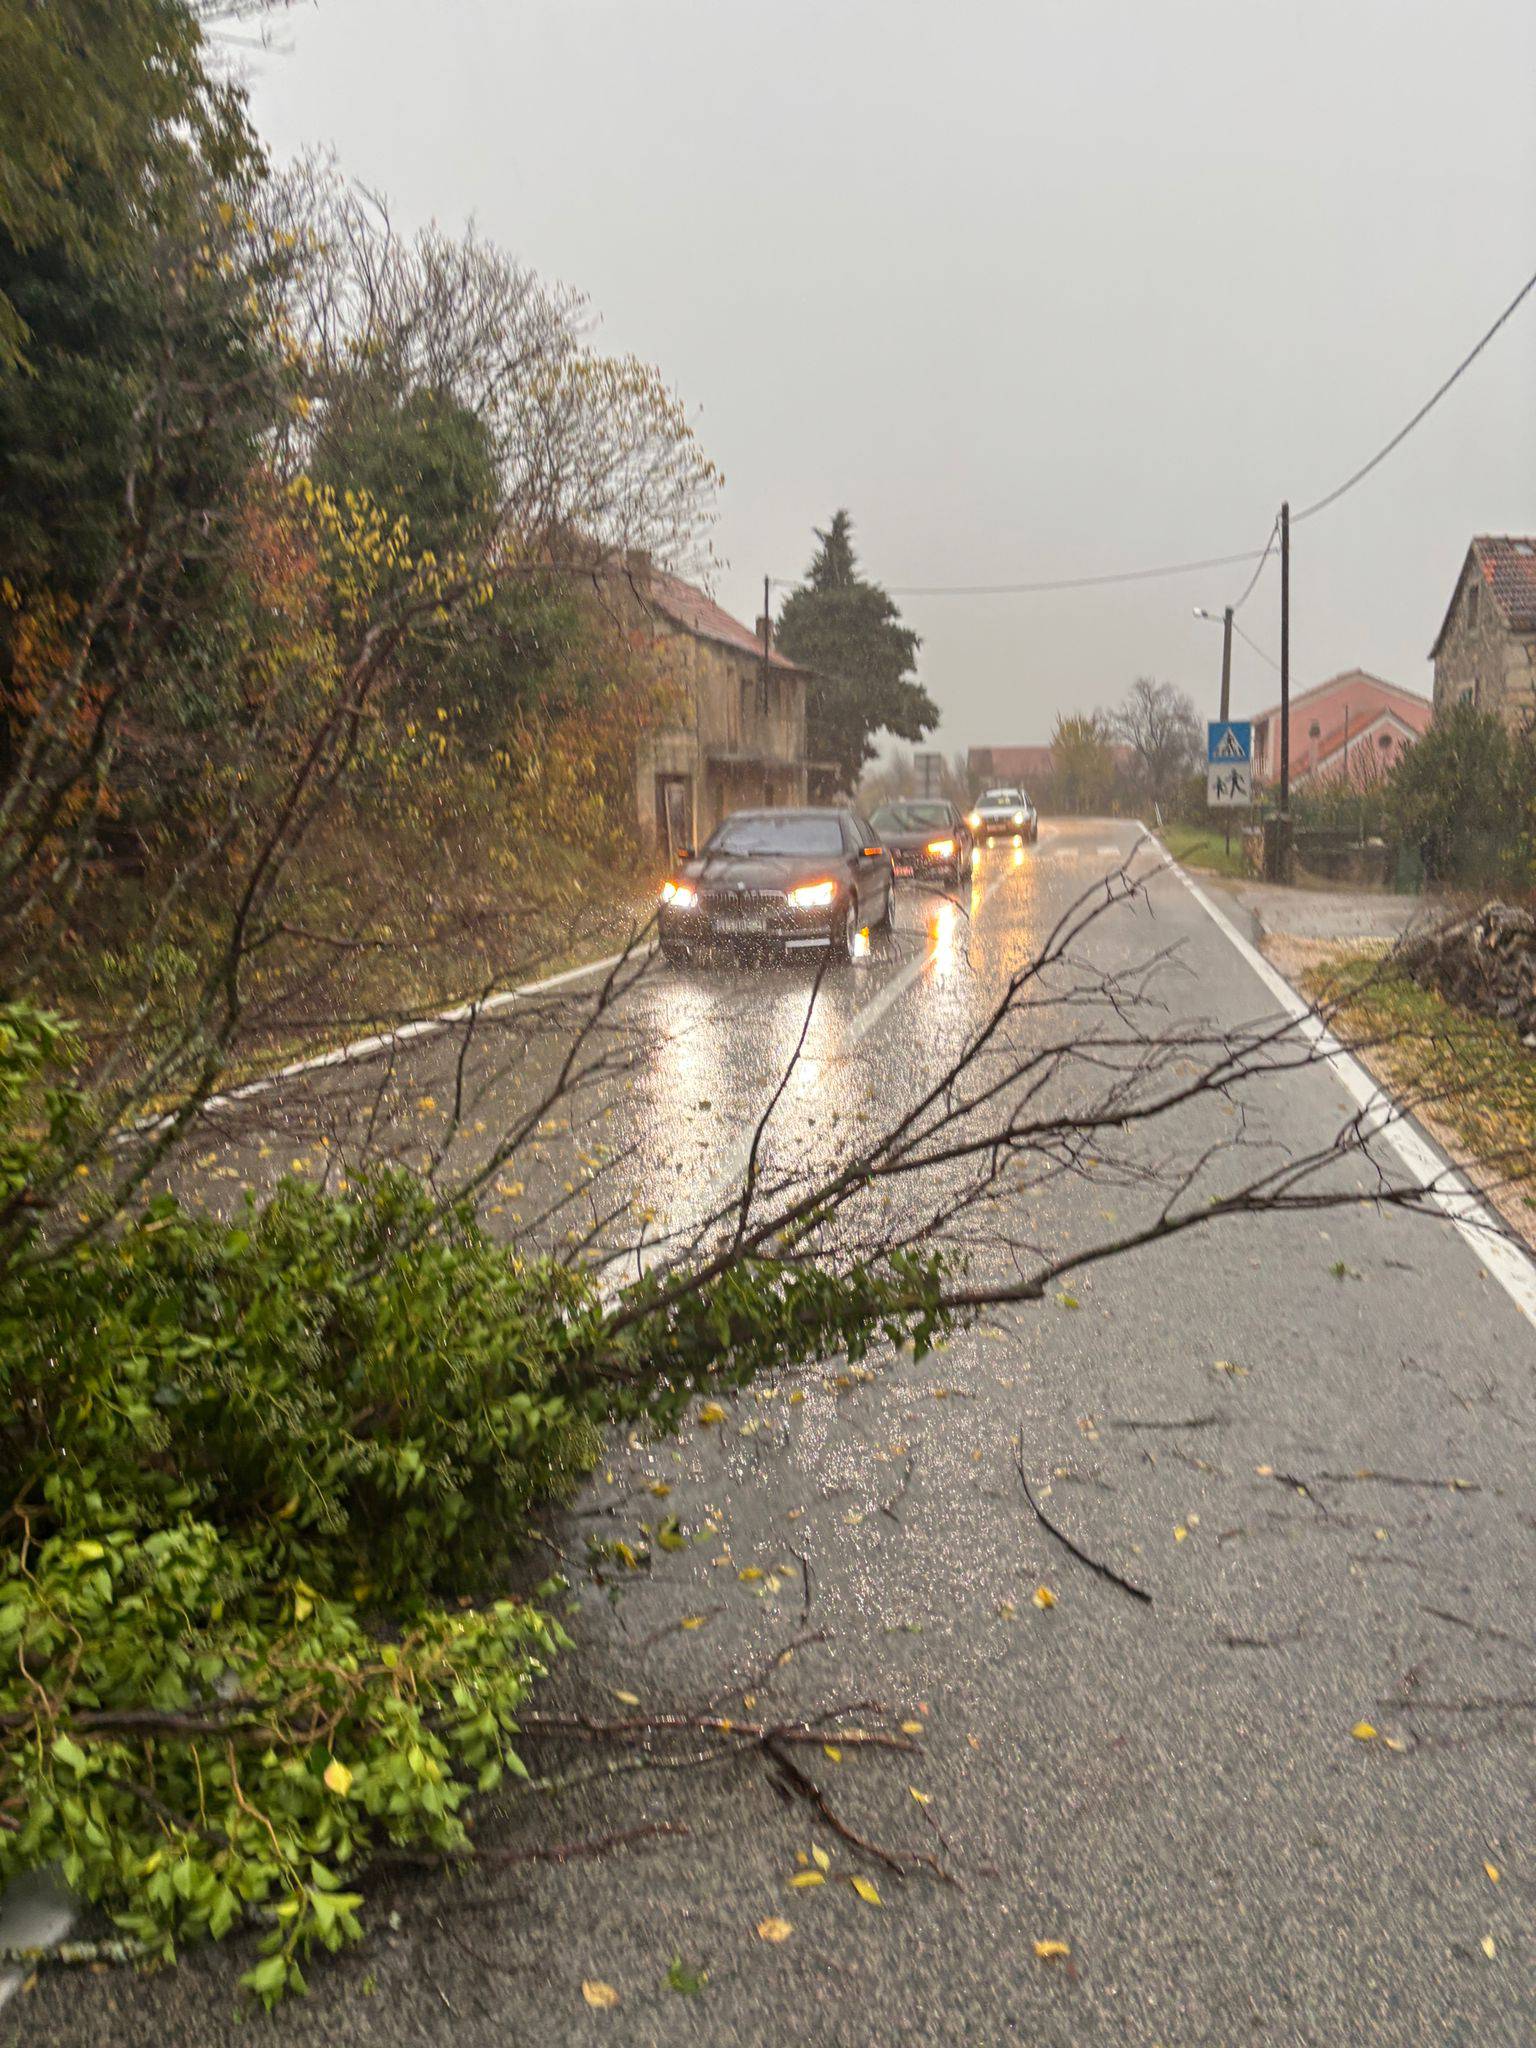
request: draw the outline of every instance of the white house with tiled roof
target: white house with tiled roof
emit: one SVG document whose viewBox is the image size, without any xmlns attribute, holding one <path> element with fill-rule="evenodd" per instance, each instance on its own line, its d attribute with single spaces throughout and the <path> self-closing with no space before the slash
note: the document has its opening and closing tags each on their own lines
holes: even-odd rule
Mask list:
<svg viewBox="0 0 1536 2048">
<path fill-rule="evenodd" d="M 1513 728 L 1536 722 L 1536 538 L 1525 536 L 1477 536 L 1470 544 L 1431 655 L 1434 666 L 1434 707 L 1438 713 L 1463 700 L 1498 714 Z"/>
</svg>

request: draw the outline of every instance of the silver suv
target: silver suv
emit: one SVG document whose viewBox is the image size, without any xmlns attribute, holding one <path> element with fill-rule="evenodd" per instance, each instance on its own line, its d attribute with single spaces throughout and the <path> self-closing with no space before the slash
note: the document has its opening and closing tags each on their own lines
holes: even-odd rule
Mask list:
<svg viewBox="0 0 1536 2048">
<path fill-rule="evenodd" d="M 1036 811 L 1022 788 L 1007 786 L 985 790 L 968 816 L 968 822 L 977 839 L 989 844 L 998 839 L 1018 839 L 1025 843 L 1034 843 L 1038 838 L 1038 819 Z"/>
</svg>

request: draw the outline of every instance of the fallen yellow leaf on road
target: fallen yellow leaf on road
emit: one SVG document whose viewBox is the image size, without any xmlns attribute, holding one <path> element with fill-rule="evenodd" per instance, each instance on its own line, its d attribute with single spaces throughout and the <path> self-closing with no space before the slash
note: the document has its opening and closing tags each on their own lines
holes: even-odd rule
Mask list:
<svg viewBox="0 0 1536 2048">
<path fill-rule="evenodd" d="M 831 1859 L 827 1852 L 818 1846 L 813 1844 L 811 1851 L 811 1857 L 819 1870 L 825 1872 L 829 1870 Z"/>
<path fill-rule="evenodd" d="M 1496 1950 L 1494 1939 L 1490 1934 L 1483 1937 L 1481 1944 L 1484 1954 L 1490 1959 L 1495 1958 Z"/>
<path fill-rule="evenodd" d="M 1057 1604 L 1056 1597 L 1048 1586 L 1041 1584 L 1036 1589 L 1032 1597 L 1036 1607 L 1042 1610 L 1050 1609 Z"/>
<path fill-rule="evenodd" d="M 823 1744 L 823 1752 L 829 1760 L 836 1764 L 841 1762 L 841 1751 L 837 1746 L 830 1744 Z"/>
<path fill-rule="evenodd" d="M 616 1690 L 613 1695 L 616 1701 L 626 1706 L 639 1707 L 641 1703 L 639 1696 L 624 1690 Z"/>
<path fill-rule="evenodd" d="M 924 1733 L 924 1726 L 922 1722 L 917 1720 L 906 1720 L 901 1723 L 902 1732 L 911 1735 L 918 1735 Z"/>
<path fill-rule="evenodd" d="M 700 1409 L 698 1419 L 701 1425 L 710 1426 L 724 1422 L 726 1418 L 726 1411 L 719 1403 L 711 1401 L 705 1403 Z"/>
<path fill-rule="evenodd" d="M 794 1389 L 789 1396 L 790 1405 L 798 1405 L 804 1402 L 806 1398 L 805 1393 L 803 1389 Z"/>
<path fill-rule="evenodd" d="M 684 1630 L 694 1630 L 704 1625 L 706 1617 L 701 1615 L 691 1615 L 683 1618 L 680 1625 Z"/>
<path fill-rule="evenodd" d="M 1362 1720 L 1354 1724 L 1350 1732 L 1355 1739 L 1362 1741 L 1368 1741 L 1374 1739 L 1378 1733 L 1377 1729 L 1367 1721 Z"/>
<path fill-rule="evenodd" d="M 1188 1530 L 1185 1526 L 1179 1525 L 1174 1527 L 1173 1534 L 1176 1543 L 1181 1543 L 1187 1538 Z"/>
<path fill-rule="evenodd" d="M 802 1889 L 818 1886 L 825 1882 L 824 1873 L 818 1869 L 808 1869 L 799 1872 L 788 1881 L 792 1888 Z"/>
<path fill-rule="evenodd" d="M 881 1906 L 883 1902 L 873 1881 L 863 1876 L 855 1876 L 850 1879 L 852 1887 L 861 1899 L 872 1906 Z"/>
<path fill-rule="evenodd" d="M 650 1483 L 648 1490 L 654 1496 L 658 1498 L 667 1498 L 672 1490 L 670 1486 L 666 1481 L 657 1480 Z"/>
<path fill-rule="evenodd" d="M 780 1917 L 769 1917 L 759 1922 L 756 1930 L 759 1938 L 771 1942 L 780 1943 L 788 1939 L 793 1931 L 792 1924 Z"/>
<path fill-rule="evenodd" d="M 1034 1953 L 1038 1959 L 1045 1960 L 1067 1957 L 1071 1952 L 1069 1944 L 1064 1941 L 1053 1939 L 1044 1939 L 1034 1941 Z"/>
<path fill-rule="evenodd" d="M 761 1569 L 754 1566 L 749 1566 L 738 1571 L 738 1579 L 744 1582 L 751 1582 L 759 1580 L 764 1576 Z"/>
<path fill-rule="evenodd" d="M 1490 1862 L 1485 1861 L 1483 1867 L 1490 1882 L 1494 1884 L 1499 1883 L 1501 1874 L 1499 1868 Z"/>
<path fill-rule="evenodd" d="M 600 1980 L 583 1980 L 581 1988 L 583 1997 L 590 2007 L 602 2010 L 612 2010 L 620 2005 L 620 1995 L 612 1985 Z"/>
<path fill-rule="evenodd" d="M 925 1806 L 931 1802 L 931 1796 L 914 1787 L 909 1787 L 909 1791 L 913 1799 L 921 1805 Z"/>
<path fill-rule="evenodd" d="M 1405 1750 L 1406 1744 L 1399 1738 L 1388 1736 L 1383 1738 L 1384 1745 L 1388 1750 L 1399 1753 Z"/>
</svg>

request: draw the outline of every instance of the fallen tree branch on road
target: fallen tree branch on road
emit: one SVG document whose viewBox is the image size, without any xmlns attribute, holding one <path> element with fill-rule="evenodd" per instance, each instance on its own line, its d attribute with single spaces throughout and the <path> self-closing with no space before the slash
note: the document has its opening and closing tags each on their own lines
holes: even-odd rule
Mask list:
<svg viewBox="0 0 1536 2048">
<path fill-rule="evenodd" d="M 1083 1565 L 1115 1585 L 1135 1599 L 1150 1606 L 1153 1602 L 1153 1594 L 1129 1580 L 1112 1567 L 1090 1555 L 1046 1515 L 1030 1487 L 1024 1464 L 1022 1450 L 1023 1434 L 1021 1429 L 1019 1450 L 1015 1454 L 1014 1462 L 1026 1500 L 1037 1520 L 1058 1543 Z"/>
</svg>

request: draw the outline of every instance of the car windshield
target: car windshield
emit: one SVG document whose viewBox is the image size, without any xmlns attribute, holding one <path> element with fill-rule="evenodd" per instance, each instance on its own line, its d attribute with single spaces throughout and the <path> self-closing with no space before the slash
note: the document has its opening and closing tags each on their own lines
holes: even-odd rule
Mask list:
<svg viewBox="0 0 1536 2048">
<path fill-rule="evenodd" d="M 910 801 L 879 806 L 871 815 L 870 822 L 878 833 L 889 833 L 926 830 L 930 828 L 947 826 L 950 821 L 948 806 L 944 802 Z"/>
<path fill-rule="evenodd" d="M 726 819 L 715 831 L 704 849 L 707 855 L 795 854 L 826 855 L 841 853 L 843 847 L 840 823 L 835 815 L 789 814 L 744 814 Z"/>
<path fill-rule="evenodd" d="M 1021 807 L 1023 802 L 1023 793 L 1017 789 L 1001 788 L 986 791 L 980 800 L 981 805 L 985 807 Z"/>
</svg>

